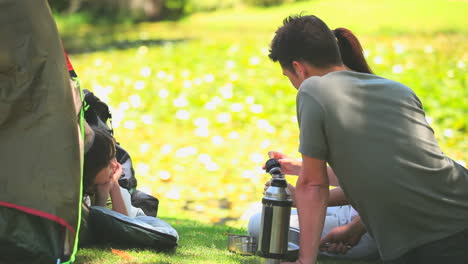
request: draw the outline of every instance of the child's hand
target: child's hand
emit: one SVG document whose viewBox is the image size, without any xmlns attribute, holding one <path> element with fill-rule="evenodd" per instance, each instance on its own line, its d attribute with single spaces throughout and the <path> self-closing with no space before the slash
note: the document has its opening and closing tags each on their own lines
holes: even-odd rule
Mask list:
<svg viewBox="0 0 468 264">
<path fill-rule="evenodd" d="M 108 181 L 102 184 L 96 184 L 97 191 L 100 193 L 109 193 L 109 191 L 113 189 L 117 186 L 118 186 L 118 181 L 122 173 L 122 167 L 120 163 L 119 163 L 114 159 L 113 159 L 110 164 L 110 168 Z"/>
<path fill-rule="evenodd" d="M 111 179 L 114 181 L 118 181 L 122 174 L 122 165 L 114 159 L 112 162 L 113 170 L 113 174 L 112 172 Z"/>
<path fill-rule="evenodd" d="M 109 191 L 112 197 L 112 192 L 120 192 L 120 186 L 118 182 L 122 174 L 122 167 L 120 163 L 119 163 L 114 159 L 111 164 L 112 166 L 112 174 L 110 178 L 109 185 L 110 183 Z"/>
</svg>

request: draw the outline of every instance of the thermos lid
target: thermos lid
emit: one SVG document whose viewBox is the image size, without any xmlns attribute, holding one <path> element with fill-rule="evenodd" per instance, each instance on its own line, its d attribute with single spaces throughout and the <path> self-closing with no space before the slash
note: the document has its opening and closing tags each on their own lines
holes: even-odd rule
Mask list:
<svg viewBox="0 0 468 264">
<path fill-rule="evenodd" d="M 281 168 L 281 166 L 278 160 L 273 158 L 271 159 L 269 159 L 265 164 L 266 172 L 269 173 L 270 173 L 270 171 L 274 168 Z"/>
</svg>

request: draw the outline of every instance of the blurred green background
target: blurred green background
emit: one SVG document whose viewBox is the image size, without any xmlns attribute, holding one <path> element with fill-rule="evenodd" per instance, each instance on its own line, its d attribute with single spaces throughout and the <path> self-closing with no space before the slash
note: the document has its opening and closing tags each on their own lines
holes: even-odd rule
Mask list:
<svg viewBox="0 0 468 264">
<path fill-rule="evenodd" d="M 466 17 L 468 2 L 461 0 L 357 0 L 353 1 L 335 0 L 290 1 L 284 0 L 122 0 L 118 1 L 50 0 L 63 41 L 82 83 L 82 87 L 91 90 L 111 106 L 116 139 L 132 156 L 140 189 L 160 198 L 160 215 L 170 217 L 182 215 L 205 222 L 240 224 L 236 221 L 253 203 L 261 201 L 263 184 L 269 179 L 260 167 L 267 158 L 267 150 L 279 150 L 297 158 L 298 130 L 295 109 L 295 90 L 281 73 L 280 65 L 270 62 L 267 56 L 270 42 L 276 29 L 286 16 L 299 13 L 314 14 L 321 18 L 332 28 L 345 27 L 353 31 L 361 41 L 368 61 L 376 74 L 404 83 L 412 88 L 420 98 L 443 151 L 451 157 L 466 166 L 468 159 L 468 78 L 467 71 L 468 55 L 468 23 Z"/>
</svg>

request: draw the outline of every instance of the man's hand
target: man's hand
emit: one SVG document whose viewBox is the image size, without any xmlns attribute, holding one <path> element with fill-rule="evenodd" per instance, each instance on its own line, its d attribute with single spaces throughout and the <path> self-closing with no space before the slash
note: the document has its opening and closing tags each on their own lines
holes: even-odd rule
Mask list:
<svg viewBox="0 0 468 264">
<path fill-rule="evenodd" d="M 336 254 L 346 254 L 348 250 L 357 245 L 360 240 L 362 236 L 366 231 L 363 224 L 360 220 L 360 217 L 355 217 L 351 222 L 346 225 L 333 228 L 326 236 L 321 239 L 320 246 L 320 250 L 323 251 Z"/>
<path fill-rule="evenodd" d="M 272 158 L 277 159 L 281 166 L 281 169 L 282 173 L 289 175 L 294 175 L 298 176 L 302 165 L 302 161 L 290 158 L 284 154 L 276 151 L 269 151 L 268 154 L 270 158 Z M 264 165 L 262 169 L 265 169 Z"/>
</svg>

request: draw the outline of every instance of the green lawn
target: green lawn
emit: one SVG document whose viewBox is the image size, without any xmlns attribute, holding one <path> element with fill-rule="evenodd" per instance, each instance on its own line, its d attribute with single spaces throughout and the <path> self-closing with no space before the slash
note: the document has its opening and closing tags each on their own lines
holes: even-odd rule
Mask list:
<svg viewBox="0 0 468 264">
<path fill-rule="evenodd" d="M 165 218 L 166 221 L 178 229 L 180 237 L 179 245 L 174 252 L 159 252 L 148 250 L 140 250 L 118 249 L 125 252 L 124 254 L 112 253 L 111 247 L 81 249 L 78 254 L 76 264 L 94 264 L 137 263 L 181 264 L 209 264 L 218 263 L 227 264 L 231 263 L 260 264 L 261 258 L 252 256 L 242 256 L 228 251 L 226 233 L 244 234 L 246 230 L 219 225 L 206 224 L 196 221 L 187 219 Z M 340 261 L 327 258 L 323 258 L 317 263 L 326 264 L 377 264 L 381 263 L 377 261 L 372 262 L 354 261 Z"/>
<path fill-rule="evenodd" d="M 132 155 L 140 189 L 151 193 L 160 199 L 163 210 L 161 216 L 167 218 L 181 234 L 181 245 L 176 254 L 172 255 L 131 252 L 134 260 L 121 263 L 143 263 L 155 261 L 154 256 L 161 263 L 195 263 L 239 263 L 243 258 L 227 253 L 220 230 L 229 230 L 227 226 L 210 226 L 216 223 L 222 223 L 239 228 L 246 224 L 237 220 L 251 203 L 260 201 L 264 183 L 269 177 L 259 168 L 267 158 L 267 150 L 279 150 L 297 157 L 298 128 L 295 118 L 295 91 L 281 72 L 280 67 L 267 59 L 269 41 L 285 16 L 302 12 L 316 14 L 327 22 L 331 28 L 347 27 L 357 34 L 363 45 L 368 62 L 377 74 L 409 85 L 420 98 L 443 151 L 461 163 L 468 163 L 468 73 L 468 30 L 465 12 L 468 8 L 468 2 L 460 0 L 405 1 L 401 0 L 362 0 L 358 1 L 314 0 L 265 9 L 248 8 L 193 15 L 178 22 L 145 23 L 137 25 L 85 25 L 76 17 L 69 18 L 59 17 L 58 21 L 65 47 L 72 52 L 71 58 L 84 88 L 92 90 L 112 107 L 114 129 L 118 140 Z M 79 253 L 78 263 L 93 263 L 92 259 L 109 257 L 109 261 L 116 260 L 108 250 L 84 250 Z M 217 237 L 206 241 L 196 236 L 198 226 Z M 196 223 L 176 218 L 181 214 L 200 221 Z"/>
</svg>

